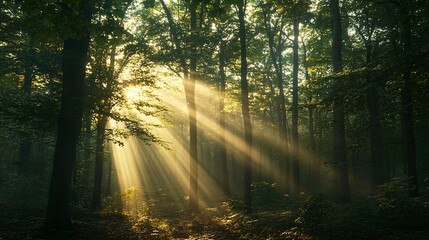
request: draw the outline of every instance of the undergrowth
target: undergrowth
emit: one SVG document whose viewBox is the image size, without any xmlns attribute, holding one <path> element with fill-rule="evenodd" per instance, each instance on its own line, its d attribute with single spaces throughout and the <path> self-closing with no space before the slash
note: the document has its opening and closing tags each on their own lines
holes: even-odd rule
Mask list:
<svg viewBox="0 0 429 240">
<path fill-rule="evenodd" d="M 117 213 L 120 209 L 131 217 L 134 231 L 154 239 L 302 239 L 410 239 L 424 239 L 427 233 L 426 225 L 429 219 L 429 202 L 427 196 L 412 198 L 408 197 L 407 179 L 401 176 L 379 187 L 377 194 L 372 196 L 353 196 L 353 201 L 346 204 L 339 204 L 323 194 L 307 194 L 303 193 L 297 196 L 283 195 L 277 185 L 263 182 L 253 185 L 253 214 L 248 214 L 242 201 L 234 199 L 226 201 L 214 208 L 203 208 L 200 214 L 191 214 L 177 206 L 173 208 L 170 200 L 159 199 L 152 202 L 136 205 L 138 193 L 127 192 L 112 198 L 107 201 L 106 214 Z M 114 202 L 119 201 L 122 205 Z"/>
</svg>

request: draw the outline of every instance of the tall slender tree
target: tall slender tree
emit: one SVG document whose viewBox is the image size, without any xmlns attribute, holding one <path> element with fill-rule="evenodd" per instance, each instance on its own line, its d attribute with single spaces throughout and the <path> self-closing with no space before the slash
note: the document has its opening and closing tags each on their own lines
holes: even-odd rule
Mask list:
<svg viewBox="0 0 429 240">
<path fill-rule="evenodd" d="M 381 81 L 369 71 L 366 75 L 367 91 L 367 106 L 369 114 L 370 132 L 371 167 L 371 171 L 372 191 L 375 192 L 377 186 L 384 183 L 384 163 L 383 150 L 384 148 L 382 131 L 381 126 L 381 112 L 380 99 Z M 378 19 L 375 11 L 370 10 L 377 6 L 365 5 L 361 13 L 356 13 L 357 19 L 354 21 L 360 21 L 355 24 L 355 28 L 365 48 L 365 65 L 370 69 L 373 62 L 377 58 L 378 52 L 378 41 L 374 39 Z M 360 11 L 358 8 L 354 11 Z"/>
<path fill-rule="evenodd" d="M 402 74 L 403 82 L 401 96 L 402 126 L 404 146 L 404 155 L 406 166 L 406 174 L 409 178 L 409 195 L 416 198 L 419 194 L 418 188 L 417 169 L 416 148 L 414 128 L 414 114 L 413 91 L 415 83 L 413 78 L 411 75 L 411 66 L 404 67 Z M 409 56 L 409 51 L 411 51 L 412 43 L 411 16 L 409 2 L 407 1 L 400 1 L 400 20 L 402 27 L 401 37 L 402 43 L 402 52 L 404 55 L 406 60 L 411 60 Z"/>
<path fill-rule="evenodd" d="M 293 75 L 292 90 L 293 94 L 292 99 L 292 155 L 293 183 L 294 191 L 297 193 L 300 189 L 300 172 L 299 153 L 298 130 L 298 112 L 299 108 L 298 103 L 298 84 L 299 62 L 299 56 L 298 52 L 299 44 L 299 24 L 300 24 L 298 16 L 295 16 L 293 20 L 293 36 L 294 34 L 293 43 Z"/>
<path fill-rule="evenodd" d="M 270 1 L 269 1 L 261 6 L 268 43 L 270 61 L 274 67 L 278 92 L 275 105 L 277 114 L 277 121 L 279 138 L 284 150 L 280 153 L 282 161 L 284 173 L 284 191 L 286 192 L 290 191 L 290 178 L 289 157 L 287 153 L 289 146 L 287 127 L 286 99 L 285 95 L 283 71 L 283 54 L 285 42 L 283 33 L 285 22 L 284 11 L 276 11 L 279 6 Z M 279 12 L 281 13 L 274 22 L 274 26 L 272 26 L 273 16 L 273 12 Z M 273 92 L 274 94 L 274 86 L 272 87 Z M 275 37 L 277 34 L 277 42 Z"/>
<path fill-rule="evenodd" d="M 31 31 L 26 34 L 28 36 L 27 47 L 24 53 L 23 52 L 24 58 L 24 80 L 22 88 L 22 93 L 27 96 L 30 95 L 33 82 L 34 68 L 32 59 L 35 53 L 34 46 L 34 37 L 32 31 Z M 29 137 L 28 134 L 24 134 L 20 144 L 19 155 L 19 172 L 24 175 L 29 173 L 30 167 L 31 152 L 32 142 Z"/>
<path fill-rule="evenodd" d="M 81 130 L 83 110 L 84 87 L 85 71 L 90 38 L 89 27 L 92 14 L 90 2 L 82 0 L 72 2 L 68 4 L 61 4 L 61 14 L 67 20 L 69 29 L 67 29 L 66 39 L 64 40 L 62 58 L 62 86 L 60 111 L 59 115 L 57 136 L 54 154 L 52 175 L 50 184 L 48 201 L 46 226 L 48 231 L 56 231 L 61 232 L 73 230 L 71 219 L 70 198 L 70 191 L 72 174 L 76 159 L 76 151 L 78 140 Z"/>
<path fill-rule="evenodd" d="M 335 98 L 333 105 L 333 141 L 334 159 L 337 170 L 338 169 L 340 185 L 340 200 L 344 202 L 350 201 L 349 189 L 348 168 L 346 152 L 345 123 L 344 99 L 340 93 Z M 332 44 L 332 64 L 334 73 L 338 73 L 343 70 L 342 51 L 342 33 L 341 18 L 339 4 L 339 0 L 330 0 L 331 18 Z M 343 85 L 341 81 L 333 83 L 337 85 Z"/>
<path fill-rule="evenodd" d="M 252 211 L 252 197 L 251 193 L 252 173 L 252 128 L 250 116 L 249 99 L 249 89 L 247 77 L 248 68 L 247 61 L 247 55 L 246 32 L 245 13 L 246 7 L 245 0 L 239 0 L 237 4 L 238 11 L 240 44 L 241 54 L 241 99 L 243 120 L 244 128 L 245 142 L 245 146 L 244 177 L 244 202 L 246 206 L 246 211 L 250 214 Z"/>
<path fill-rule="evenodd" d="M 219 45 L 219 106 L 219 124 L 220 130 L 219 148 L 220 175 L 219 182 L 224 195 L 229 196 L 230 194 L 229 181 L 227 163 L 227 154 L 225 134 L 226 130 L 226 123 L 225 100 L 226 88 L 225 55 L 225 43 L 221 38 Z"/>
<path fill-rule="evenodd" d="M 105 82 L 105 89 L 101 89 L 104 92 L 103 97 L 98 104 L 99 114 L 97 118 L 96 129 L 95 154 L 94 180 L 93 195 L 91 204 L 91 208 L 96 211 L 101 210 L 102 206 L 102 194 L 101 196 L 103 171 L 105 159 L 105 149 L 106 127 L 109 117 L 112 106 L 113 85 L 115 84 L 115 79 L 117 75 L 115 72 L 116 44 L 114 43 L 111 47 L 109 57 L 109 65 L 106 74 L 101 74 L 107 78 L 100 81 Z"/>
<path fill-rule="evenodd" d="M 178 24 L 175 23 L 170 10 L 167 6 L 164 0 L 159 0 L 166 15 L 173 44 L 178 54 L 179 61 L 182 72 L 183 81 L 188 112 L 190 131 L 189 130 L 190 138 L 189 152 L 190 156 L 190 175 L 189 198 L 189 210 L 192 212 L 199 212 L 198 189 L 198 161 L 197 132 L 197 115 L 195 101 L 195 82 L 197 74 L 196 69 L 196 57 L 195 53 L 196 49 L 196 45 L 197 17 L 196 13 L 198 2 L 191 0 L 187 2 L 190 7 L 190 28 L 191 36 L 193 37 L 190 43 L 191 47 L 190 59 L 190 66 L 188 66 L 186 57 L 187 55 L 185 49 L 183 49 L 179 33 Z"/>
<path fill-rule="evenodd" d="M 190 62 L 190 72 L 189 77 L 184 81 L 186 100 L 188 108 L 189 121 L 190 127 L 190 145 L 189 149 L 190 155 L 190 187 L 189 196 L 190 212 L 199 212 L 198 183 L 198 172 L 199 164 L 198 157 L 197 138 L 198 134 L 197 127 L 197 116 L 195 100 L 195 84 L 197 76 L 197 61 L 196 57 L 197 45 L 197 15 L 196 11 L 197 5 L 197 1 L 191 0 L 189 4 L 190 8 L 190 23 L 191 39 Z"/>
</svg>

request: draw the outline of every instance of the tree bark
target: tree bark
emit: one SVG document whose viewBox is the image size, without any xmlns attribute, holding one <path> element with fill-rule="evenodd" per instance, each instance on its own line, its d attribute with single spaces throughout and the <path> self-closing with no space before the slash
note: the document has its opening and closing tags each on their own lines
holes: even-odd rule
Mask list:
<svg viewBox="0 0 429 240">
<path fill-rule="evenodd" d="M 293 21 L 293 30 L 294 34 L 293 47 L 293 88 L 292 111 L 292 155 L 293 183 L 293 187 L 295 194 L 299 193 L 301 188 L 300 177 L 299 151 L 298 132 L 298 83 L 299 61 L 298 51 L 299 45 L 298 46 L 299 28 L 299 19 L 295 18 Z"/>
<path fill-rule="evenodd" d="M 315 122 L 315 112 L 316 106 L 313 102 L 313 97 L 312 93 L 309 93 L 308 106 L 308 126 L 310 146 L 310 156 L 311 158 L 310 173 L 308 186 L 310 190 L 317 190 L 318 188 L 319 179 L 316 177 L 320 174 L 318 172 L 320 169 L 316 152 L 317 146 L 316 147 Z M 302 47 L 303 45 L 303 63 L 305 70 L 305 77 L 306 81 L 310 81 L 310 77 L 307 60 L 307 50 L 306 45 L 303 41 Z"/>
<path fill-rule="evenodd" d="M 28 35 L 28 48 L 25 52 L 24 61 L 24 82 L 22 88 L 23 94 L 27 96 L 31 94 L 31 90 L 33 79 L 33 65 L 32 58 L 35 52 L 33 47 L 34 43 L 33 37 L 30 32 Z M 28 133 L 23 133 L 22 139 L 20 143 L 19 156 L 19 174 L 26 175 L 30 173 L 30 169 L 31 153 L 32 141 L 31 141 Z"/>
<path fill-rule="evenodd" d="M 277 42 L 277 48 L 275 45 L 275 40 L 274 38 L 275 30 L 272 29 L 270 21 L 271 19 L 270 13 L 268 9 L 263 11 L 264 17 L 266 33 L 268 38 L 268 43 L 270 58 L 275 70 L 277 87 L 279 89 L 279 93 L 277 96 L 276 108 L 277 112 L 277 119 L 279 138 L 280 142 L 283 144 L 283 148 L 281 152 L 280 159 L 283 161 L 279 164 L 283 164 L 282 168 L 284 171 L 283 183 L 285 192 L 289 192 L 292 184 L 290 184 L 290 166 L 289 158 L 287 152 L 289 148 L 289 143 L 287 137 L 287 125 L 286 106 L 284 90 L 283 67 L 283 58 L 282 51 L 283 53 L 284 43 L 282 37 L 283 21 L 281 20 L 280 26 L 276 25 L 275 28 L 279 26 L 279 34 Z M 271 90 L 274 96 L 276 95 L 273 86 L 271 85 Z"/>
<path fill-rule="evenodd" d="M 370 138 L 371 160 L 372 167 L 371 168 L 372 192 L 376 192 L 376 186 L 380 185 L 384 183 L 384 161 L 383 150 L 384 146 L 383 142 L 381 126 L 380 101 L 379 96 L 379 83 L 371 74 L 367 74 L 367 83 L 369 87 L 367 94 L 367 100 L 370 122 Z M 367 54 L 366 61 L 368 66 L 372 61 L 372 51 L 375 54 L 376 49 L 372 47 L 370 43 L 370 39 L 368 39 L 366 48 Z"/>
<path fill-rule="evenodd" d="M 113 92 L 112 88 L 114 83 L 115 77 L 115 68 L 116 46 L 114 43 L 111 47 L 110 55 L 110 59 L 106 82 L 106 89 L 103 90 L 106 91 L 105 98 L 101 100 L 100 106 L 101 112 L 98 118 L 97 125 L 97 133 L 95 147 L 96 148 L 95 159 L 93 197 L 91 205 L 92 210 L 96 211 L 100 211 L 102 208 L 102 197 L 101 193 L 102 187 L 103 171 L 105 159 L 104 147 L 105 141 L 105 130 L 107 123 L 109 119 L 109 115 L 112 107 L 112 96 Z"/>
<path fill-rule="evenodd" d="M 89 31 L 85 31 L 80 38 L 69 38 L 64 41 L 64 45 L 62 57 L 62 92 L 57 135 L 54 153 L 52 176 L 49 190 L 46 227 L 49 232 L 56 232 L 73 231 L 71 219 L 70 200 L 70 195 L 71 179 L 76 160 L 76 150 L 82 122 L 84 90 L 85 69 L 87 61 L 87 55 L 89 44 Z M 76 16 L 85 20 L 85 24 L 90 24 L 91 15 L 88 4 L 81 0 L 79 6 L 80 13 L 84 16 Z M 62 7 L 62 13 L 66 15 L 76 15 L 71 7 L 64 5 Z"/>
<path fill-rule="evenodd" d="M 190 55 L 190 74 L 188 79 L 184 82 L 185 86 L 185 93 L 187 102 L 189 118 L 190 128 L 190 191 L 189 195 L 190 211 L 193 212 L 199 212 L 198 181 L 198 169 L 199 165 L 198 160 L 197 135 L 197 119 L 195 99 L 195 83 L 197 76 L 197 72 L 196 53 L 197 49 L 196 44 L 196 37 L 197 39 L 196 28 L 197 25 L 196 20 L 196 5 L 191 3 L 190 10 L 190 28 L 192 37 L 191 44 L 192 49 Z"/>
<path fill-rule="evenodd" d="M 316 128 L 317 142 L 315 146 L 315 157 L 314 172 L 313 179 L 314 185 L 314 189 L 319 190 L 320 183 L 321 179 L 320 175 L 322 163 L 322 155 L 323 135 L 322 114 L 320 109 L 316 109 Z"/>
<path fill-rule="evenodd" d="M 106 196 L 111 196 L 112 190 L 111 192 L 112 188 L 111 184 L 112 182 L 113 164 L 113 159 L 109 159 L 109 163 L 107 172 L 108 176 L 107 175 L 106 190 Z"/>
<path fill-rule="evenodd" d="M 245 15 L 245 9 L 244 2 L 245 1 L 241 0 L 238 5 L 239 30 L 241 53 L 241 93 L 242 111 L 244 128 L 245 142 L 245 150 L 244 154 L 245 158 L 244 167 L 244 202 L 248 213 L 252 213 L 252 198 L 251 194 L 252 172 L 252 128 L 250 119 L 249 98 L 249 90 L 247 76 L 248 67 L 247 64 L 247 51 L 246 38 Z"/>
<path fill-rule="evenodd" d="M 416 148 L 414 128 L 414 110 L 413 97 L 414 81 L 411 75 L 411 70 L 409 65 L 403 69 L 403 85 L 401 97 L 402 119 L 402 126 L 404 146 L 404 160 L 406 164 L 406 172 L 409 178 L 409 197 L 417 197 L 419 194 L 417 178 L 417 171 Z M 409 7 L 407 2 L 403 1 L 400 6 L 402 30 L 403 54 L 409 54 L 411 46 L 411 39 L 412 35 L 411 30 L 411 23 Z M 406 60 L 410 58 L 405 55 Z M 407 63 L 412 61 L 410 59 Z"/>
<path fill-rule="evenodd" d="M 95 170 L 94 177 L 93 196 L 91 205 L 91 209 L 95 211 L 100 211 L 102 206 L 101 201 L 101 193 L 102 185 L 103 167 L 105 158 L 104 155 L 105 130 L 108 119 L 107 115 L 103 114 L 98 120 L 97 127 L 97 132 L 95 148 L 96 148 L 95 159 Z"/>
<path fill-rule="evenodd" d="M 172 39 L 179 56 L 180 65 L 183 72 L 183 81 L 185 92 L 185 96 L 187 104 L 190 129 L 190 145 L 189 149 L 190 157 L 190 178 L 189 201 L 189 210 L 192 212 L 199 212 L 198 189 L 198 159 L 197 136 L 197 126 L 195 98 L 195 81 L 197 76 L 196 67 L 196 57 L 195 53 L 196 49 L 196 26 L 197 28 L 196 19 L 196 4 L 192 3 L 190 5 L 190 17 L 191 33 L 193 37 L 191 41 L 191 45 L 193 49 L 190 59 L 190 67 L 188 72 L 188 68 L 183 50 L 180 43 L 178 32 L 170 11 L 163 0 L 159 0 L 167 18 Z"/>
<path fill-rule="evenodd" d="M 225 109 L 225 98 L 226 84 L 225 61 L 225 54 L 224 50 L 225 46 L 224 45 L 225 43 L 221 40 L 219 52 L 219 86 L 219 125 L 220 129 L 219 138 L 219 152 L 220 172 L 220 176 L 219 183 L 220 181 L 220 186 L 225 196 L 229 196 L 230 194 L 229 181 L 227 163 L 227 156 L 225 136 L 226 126 L 225 120 L 226 116 Z"/>
<path fill-rule="evenodd" d="M 340 188 L 340 192 L 339 197 L 342 202 L 350 202 L 348 168 L 346 152 L 345 127 L 345 121 L 344 100 L 341 94 L 338 94 L 333 104 L 333 135 L 334 139 L 333 143 L 334 157 L 334 161 L 339 174 Z M 332 17 L 331 27 L 332 29 L 332 63 L 334 74 L 343 71 L 342 60 L 342 36 L 341 19 L 339 5 L 339 0 L 330 0 L 330 5 Z M 336 82 L 334 84 L 341 85 L 344 83 Z"/>
</svg>

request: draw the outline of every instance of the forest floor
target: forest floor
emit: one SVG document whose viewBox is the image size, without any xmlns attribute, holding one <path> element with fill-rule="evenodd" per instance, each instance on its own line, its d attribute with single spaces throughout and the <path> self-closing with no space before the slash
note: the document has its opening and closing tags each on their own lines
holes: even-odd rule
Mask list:
<svg viewBox="0 0 429 240">
<path fill-rule="evenodd" d="M 42 229 L 45 217 L 45 211 L 41 210 L 17 208 L 11 205 L 2 205 L 0 216 L 0 240 L 10 239 L 15 240 L 60 239 L 79 240 L 106 240 L 173 239 L 272 239 L 299 239 L 303 240 L 324 239 L 300 232 L 298 228 L 290 226 L 290 212 L 284 211 L 265 211 L 249 216 L 239 213 L 222 215 L 218 210 L 209 208 L 205 209 L 199 214 L 193 214 L 173 209 L 163 209 L 159 212 L 153 212 L 149 215 L 130 216 L 119 214 L 107 214 L 93 213 L 88 210 L 81 208 L 74 209 L 73 221 L 76 232 L 68 236 L 54 237 L 47 238 L 43 233 Z M 346 239 L 411 239 L 420 240 L 429 239 L 428 231 L 397 231 L 384 236 L 375 236 L 368 238 L 363 235 Z"/>
<path fill-rule="evenodd" d="M 273 240 L 284 239 L 310 240 L 323 239 L 335 240 L 354 239 L 395 240 L 409 239 L 418 240 L 429 240 L 429 194 L 418 198 L 407 198 L 406 188 L 389 187 L 378 195 L 370 197 L 355 196 L 353 202 L 346 204 L 336 204 L 327 197 L 319 194 L 313 195 L 304 194 L 300 196 L 292 197 L 280 194 L 271 186 L 263 184 L 254 188 L 253 215 L 244 214 L 243 202 L 234 200 L 212 203 L 201 203 L 201 213 L 195 214 L 186 211 L 186 199 L 169 198 L 164 190 L 146 194 L 144 199 L 139 197 L 138 191 L 130 191 L 107 198 L 103 203 L 105 210 L 99 213 L 95 213 L 83 207 L 73 207 L 72 216 L 75 232 L 59 237 L 47 237 L 44 233 L 43 228 L 46 216 L 46 200 L 37 202 L 37 198 L 24 198 L 32 200 L 18 201 L 16 197 L 8 198 L 6 192 L 0 196 L 0 240 L 40 240 L 45 239 L 98 240 L 207 239 L 225 240 L 242 239 L 254 240 L 265 239 Z"/>
<path fill-rule="evenodd" d="M 224 226 L 221 219 L 209 214 L 205 211 L 198 214 L 194 214 L 183 212 L 175 212 L 172 210 L 168 216 L 162 216 L 158 213 L 151 216 L 151 217 L 143 215 L 137 216 L 130 216 L 119 214 L 107 214 L 94 213 L 84 209 L 74 209 L 73 223 L 75 229 L 75 233 L 68 236 L 54 237 L 47 238 L 43 232 L 43 227 L 45 219 L 45 211 L 43 210 L 17 208 L 11 205 L 6 206 L 2 205 L 0 215 L 0 240 L 44 239 L 76 239 L 101 240 L 110 239 L 115 240 L 138 239 L 239 239 L 241 234 Z"/>
</svg>

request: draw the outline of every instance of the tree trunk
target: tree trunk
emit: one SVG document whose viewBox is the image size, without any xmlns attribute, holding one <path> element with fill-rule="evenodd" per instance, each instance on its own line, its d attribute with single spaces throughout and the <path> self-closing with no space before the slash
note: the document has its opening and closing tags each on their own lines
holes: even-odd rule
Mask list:
<svg viewBox="0 0 429 240">
<path fill-rule="evenodd" d="M 112 175 L 112 171 L 113 171 L 112 167 L 113 163 L 113 159 L 111 159 L 113 158 L 109 159 L 108 171 L 107 175 L 108 174 L 107 178 L 106 187 L 106 196 L 111 196 L 111 189 Z"/>
<path fill-rule="evenodd" d="M 96 148 L 95 163 L 94 183 L 93 192 L 93 196 L 91 205 L 91 209 L 95 211 L 100 211 L 102 206 L 101 201 L 101 193 L 102 185 L 103 167 L 105 158 L 104 155 L 105 130 L 108 119 L 107 115 L 103 115 L 98 119 L 97 128 L 97 132 L 95 148 Z"/>
<path fill-rule="evenodd" d="M 319 186 L 321 186 L 321 182 L 320 184 L 321 179 L 320 175 L 322 164 L 322 153 L 323 133 L 322 114 L 320 109 L 316 109 L 316 113 L 317 139 L 317 143 L 315 146 L 315 157 L 314 170 L 313 179 L 314 185 L 314 189 L 319 190 Z"/>
<path fill-rule="evenodd" d="M 404 160 L 406 164 L 406 172 L 409 178 L 409 195 L 412 197 L 416 197 L 419 195 L 417 178 L 417 167 L 415 143 L 414 122 L 414 110 L 413 97 L 414 81 L 411 75 L 411 70 L 408 65 L 403 71 L 403 85 L 401 97 L 402 117 L 402 126 L 404 146 Z M 402 32 L 403 54 L 408 54 L 411 47 L 411 26 L 410 13 L 408 7 L 408 3 L 404 1 L 405 2 L 401 2 L 401 16 Z M 410 59 L 407 63 L 412 61 Z"/>
<path fill-rule="evenodd" d="M 225 64 L 224 47 L 225 49 L 224 43 L 221 39 L 219 54 L 219 74 L 220 78 L 219 87 L 219 125 L 220 129 L 219 138 L 219 148 L 220 176 L 219 183 L 220 181 L 220 186 L 225 196 L 229 196 L 230 194 L 229 181 L 227 163 L 227 156 L 225 136 L 226 127 L 225 120 L 226 115 L 225 112 L 225 99 L 226 83 Z"/>
<path fill-rule="evenodd" d="M 86 117 L 84 117 L 84 126 L 85 130 L 84 141 L 84 150 L 83 155 L 84 167 L 85 171 L 83 175 L 85 178 L 85 182 L 84 182 L 87 186 L 91 185 L 89 180 L 91 175 L 91 166 L 90 166 L 92 162 L 91 159 L 91 135 L 92 137 L 91 128 L 91 124 L 92 126 L 91 119 L 91 113 L 87 113 Z"/>
<path fill-rule="evenodd" d="M 244 202 L 248 213 L 252 213 L 252 204 L 251 202 L 252 198 L 251 194 L 252 172 L 252 130 L 250 118 L 248 81 L 247 80 L 247 51 L 246 38 L 245 15 L 245 10 L 244 1 L 242 0 L 238 3 L 239 30 L 241 53 L 241 95 L 242 109 L 244 129 L 245 141 L 245 150 L 244 155 L 245 159 L 244 164 Z"/>
<path fill-rule="evenodd" d="M 271 27 L 270 20 L 271 19 L 268 11 L 264 11 L 264 17 L 266 33 L 268 38 L 268 42 L 270 58 L 275 70 L 277 87 L 279 89 L 279 93 L 277 96 L 276 108 L 277 112 L 277 119 L 279 138 L 280 142 L 284 145 L 282 151 L 280 152 L 281 156 L 280 157 L 282 161 L 284 173 L 284 179 L 283 177 L 284 185 L 284 191 L 287 192 L 290 190 L 289 161 L 287 153 L 288 146 L 287 135 L 287 125 L 286 108 L 283 79 L 283 56 L 282 54 L 284 46 L 282 38 L 282 34 L 283 24 L 280 24 L 280 32 L 278 37 L 277 48 L 275 46 L 274 32 Z M 271 91 L 275 97 L 274 87 L 271 85 Z"/>
<path fill-rule="evenodd" d="M 57 135 L 54 153 L 52 176 L 50 184 L 47 211 L 47 230 L 51 232 L 58 232 L 73 231 L 71 219 L 70 202 L 70 192 L 72 172 L 76 161 L 76 149 L 81 129 L 83 109 L 84 89 L 85 69 L 87 61 L 87 56 L 89 44 L 89 31 L 84 31 L 79 39 L 69 38 L 64 41 L 64 45 L 62 57 L 62 92 Z M 76 18 L 83 19 L 86 24 L 90 24 L 91 15 L 89 7 L 84 1 L 80 1 L 80 13 L 83 16 L 76 16 Z M 76 15 L 75 11 L 69 6 L 62 4 L 62 14 L 67 15 Z"/>
<path fill-rule="evenodd" d="M 379 98 L 379 86 L 378 82 L 369 73 L 367 76 L 367 85 L 369 86 L 367 94 L 367 101 L 369 114 L 370 126 L 370 138 L 371 160 L 371 170 L 372 192 L 376 192 L 376 186 L 380 185 L 384 183 L 384 174 L 383 141 L 381 127 L 380 103 Z M 366 45 L 367 55 L 366 60 L 368 66 L 372 62 L 372 48 L 368 41 Z"/>
<path fill-rule="evenodd" d="M 192 48 L 190 58 L 190 74 L 188 79 L 184 82 L 185 86 L 185 93 L 187 102 L 189 118 L 190 128 L 190 191 L 189 195 L 190 211 L 193 212 L 199 212 L 198 183 L 198 165 L 199 167 L 198 159 L 197 136 L 197 122 L 195 98 L 195 82 L 197 77 L 196 62 L 196 21 L 196 7 L 191 3 L 190 12 L 190 20 L 192 40 L 191 44 Z"/>
<path fill-rule="evenodd" d="M 350 202 L 349 186 L 348 169 L 346 151 L 345 128 L 345 123 L 344 100 L 340 93 L 333 102 L 333 135 L 334 139 L 333 143 L 334 157 L 335 164 L 339 174 L 340 188 L 340 193 L 339 197 L 342 202 Z M 342 61 L 342 36 L 341 19 L 339 5 L 339 0 L 330 0 L 330 4 L 332 17 L 332 61 L 334 73 L 340 72 L 343 70 Z M 341 82 L 334 82 L 339 85 L 344 84 Z"/>
<path fill-rule="evenodd" d="M 105 138 L 105 130 L 109 117 L 110 112 L 112 107 L 111 104 L 112 89 L 115 76 L 115 68 L 116 46 L 114 43 L 111 47 L 110 55 L 110 59 L 108 72 L 105 92 L 106 90 L 106 96 L 103 100 L 100 107 L 102 111 L 98 119 L 97 126 L 97 133 L 95 147 L 96 148 L 95 165 L 94 181 L 93 196 L 91 207 L 93 211 L 98 211 L 102 209 L 102 205 L 101 192 L 102 186 L 103 170 L 105 158 L 104 148 Z"/>
<path fill-rule="evenodd" d="M 299 44 L 298 46 L 299 28 L 299 21 L 296 17 L 293 22 L 293 30 L 294 34 L 293 47 L 293 88 L 292 111 L 292 155 L 293 183 L 293 190 L 297 195 L 300 191 L 301 186 L 300 179 L 299 148 L 298 137 L 298 83 L 299 61 L 298 50 Z"/>
<path fill-rule="evenodd" d="M 34 43 L 32 34 L 28 34 L 28 48 L 25 53 L 24 62 L 24 82 L 22 87 L 22 91 L 24 95 L 30 95 L 31 91 L 32 84 L 33 78 L 33 67 L 32 58 L 35 52 L 33 48 Z M 20 144 L 19 155 L 19 174 L 26 175 L 30 173 L 31 150 L 32 144 L 30 138 L 27 133 L 23 133 L 22 139 Z"/>
<path fill-rule="evenodd" d="M 320 170 L 316 152 L 317 146 L 316 148 L 315 129 L 315 116 L 314 118 L 315 113 L 314 111 L 316 108 L 315 104 L 313 104 L 313 96 L 310 92 L 308 102 L 308 126 L 310 146 L 310 174 L 308 187 L 312 190 L 318 190 L 318 185 L 319 179 L 316 179 L 316 176 L 319 176 L 318 172 L 316 172 Z M 307 50 L 306 45 L 303 41 L 303 63 L 305 70 L 305 77 L 306 81 L 310 81 L 310 76 L 307 61 Z"/>
<path fill-rule="evenodd" d="M 193 3 L 190 8 L 191 20 L 190 18 L 191 26 L 191 33 L 193 36 L 191 44 L 194 51 L 192 51 L 190 59 L 190 71 L 188 71 L 188 67 L 186 62 L 185 55 L 180 43 L 178 32 L 170 11 L 165 4 L 164 0 L 160 0 L 160 2 L 167 18 L 172 39 L 179 56 L 180 65 L 183 72 L 183 80 L 188 111 L 190 130 L 190 146 L 189 150 L 190 154 L 190 178 L 189 201 L 189 207 L 191 212 L 199 212 L 198 191 L 198 160 L 197 137 L 196 107 L 195 104 L 195 81 L 197 73 L 196 72 L 196 57 L 195 53 L 196 47 L 196 7 Z"/>
</svg>

